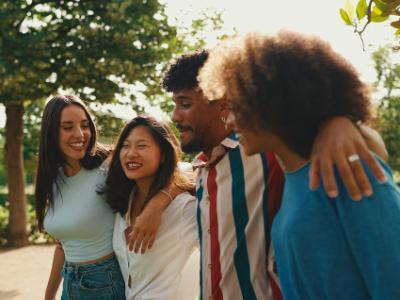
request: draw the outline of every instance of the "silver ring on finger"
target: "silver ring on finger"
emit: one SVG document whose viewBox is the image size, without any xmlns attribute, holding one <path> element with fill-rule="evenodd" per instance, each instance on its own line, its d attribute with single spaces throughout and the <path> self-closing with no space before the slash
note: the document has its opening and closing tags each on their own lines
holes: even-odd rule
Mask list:
<svg viewBox="0 0 400 300">
<path fill-rule="evenodd" d="M 347 160 L 351 163 L 355 162 L 360 160 L 360 158 L 358 154 L 354 154 L 347 156 Z"/>
</svg>

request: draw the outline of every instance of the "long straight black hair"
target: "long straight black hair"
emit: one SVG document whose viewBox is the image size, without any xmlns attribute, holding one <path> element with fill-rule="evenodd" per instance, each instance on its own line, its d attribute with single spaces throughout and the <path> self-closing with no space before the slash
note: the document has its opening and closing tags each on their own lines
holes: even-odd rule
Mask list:
<svg viewBox="0 0 400 300">
<path fill-rule="evenodd" d="M 36 175 L 35 198 L 35 207 L 39 230 L 43 230 L 43 223 L 45 215 L 48 209 L 54 207 L 53 192 L 54 187 L 58 188 L 57 179 L 59 175 L 60 169 L 66 166 L 67 162 L 59 146 L 60 119 L 62 111 L 67 107 L 73 105 L 77 106 L 83 109 L 88 120 L 91 134 L 86 154 L 80 161 L 82 167 L 89 170 L 99 166 L 105 159 L 108 155 L 108 150 L 103 146 L 97 142 L 97 137 L 95 125 L 87 107 L 78 97 L 71 95 L 56 95 L 47 103 L 43 113 L 41 126 L 39 152 L 37 171 Z"/>
<path fill-rule="evenodd" d="M 135 181 L 126 177 L 121 165 L 120 152 L 124 142 L 132 130 L 137 127 L 142 126 L 146 127 L 154 138 L 165 158 L 163 162 L 159 167 L 156 173 L 145 201 L 145 205 L 153 196 L 170 183 L 173 183 L 181 189 L 190 191 L 194 188 L 194 184 L 178 170 L 178 164 L 181 154 L 179 142 L 171 130 L 166 124 L 159 122 L 151 116 L 145 115 L 140 115 L 128 122 L 122 130 L 119 136 L 117 144 L 113 152 L 108 174 L 104 188 L 98 192 L 106 194 L 108 203 L 115 212 L 119 212 L 122 216 L 127 212 L 129 200 L 129 196 L 131 192 L 136 185 Z"/>
</svg>

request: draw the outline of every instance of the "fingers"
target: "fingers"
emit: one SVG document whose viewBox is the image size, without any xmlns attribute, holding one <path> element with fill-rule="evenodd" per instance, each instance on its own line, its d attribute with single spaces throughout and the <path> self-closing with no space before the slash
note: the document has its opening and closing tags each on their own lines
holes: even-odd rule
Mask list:
<svg viewBox="0 0 400 300">
<path fill-rule="evenodd" d="M 141 247 L 141 253 L 143 254 L 148 250 L 150 250 L 152 245 L 154 242 L 154 235 L 146 235 L 143 239 Z"/>
<path fill-rule="evenodd" d="M 134 228 L 129 236 L 128 246 L 129 250 L 129 251 L 133 251 L 136 253 L 138 253 L 144 238 L 144 233 L 135 228 Z"/>
<path fill-rule="evenodd" d="M 362 167 L 360 163 L 360 165 L 357 164 L 361 161 L 358 160 L 350 163 L 346 154 L 346 152 L 341 152 L 336 158 L 336 163 L 339 174 L 345 186 L 348 193 L 353 200 L 357 201 L 361 200 L 362 196 L 361 192 L 357 183 L 356 177 L 362 178 L 366 179 L 366 176 Z M 355 177 L 355 172 L 357 174 Z M 353 150 L 353 154 L 355 153 Z M 369 184 L 368 180 L 367 181 Z"/>
<path fill-rule="evenodd" d="M 134 252 L 137 253 L 138 253 L 141 247 L 143 241 L 144 235 L 143 233 L 139 232 L 137 235 L 136 242 L 135 240 L 134 247 Z"/>
<path fill-rule="evenodd" d="M 350 166 L 356 182 L 357 189 L 355 189 L 351 190 L 350 188 L 346 186 L 346 188 L 347 188 L 352 199 L 357 201 L 362 199 L 362 195 L 367 196 L 371 196 L 372 194 L 372 189 L 371 184 L 366 174 L 363 166 L 360 160 L 358 160 L 353 162 L 349 163 Z M 344 182 L 345 184 L 346 185 L 346 182 Z"/>
<path fill-rule="evenodd" d="M 362 159 L 368 166 L 374 175 L 380 183 L 384 183 L 388 180 L 381 166 L 377 160 L 372 154 L 372 153 L 364 148 L 361 148 L 360 150 L 359 148 L 360 156 Z"/>
<path fill-rule="evenodd" d="M 141 250 L 141 254 L 144 254 L 146 251 L 148 247 L 149 237 L 150 236 L 145 236 L 143 239 L 140 249 Z"/>
<path fill-rule="evenodd" d="M 137 239 L 138 231 L 134 228 L 130 234 L 129 236 L 128 247 L 129 251 L 133 251 L 133 245 L 136 243 Z"/>
<path fill-rule="evenodd" d="M 361 141 L 362 142 L 356 143 L 349 147 L 347 147 L 345 151 L 337 149 L 336 154 L 335 162 L 342 180 L 351 198 L 356 201 L 360 200 L 364 196 L 372 196 L 373 190 L 370 181 L 367 176 L 366 171 L 362 163 L 362 161 L 366 163 L 373 173 L 374 175 L 381 183 L 386 181 L 386 177 L 379 163 L 368 149 L 365 143 Z M 355 154 L 358 159 L 349 159 L 349 157 L 354 156 Z"/>
<path fill-rule="evenodd" d="M 349 165 L 351 169 L 356 186 L 355 188 L 352 180 L 346 180 L 342 176 L 342 179 L 350 195 L 353 200 L 360 200 L 363 195 L 368 197 L 372 195 L 373 191 L 372 187 L 367 175 L 364 167 L 362 161 L 366 163 L 378 181 L 382 183 L 386 181 L 386 177 L 379 163 L 369 150 L 366 144 L 363 141 L 355 144 L 356 147 L 347 150 L 348 155 L 346 156 L 346 160 L 344 163 Z M 349 161 L 349 156 L 355 155 L 354 154 L 358 155 L 359 159 L 355 160 Z"/>
<path fill-rule="evenodd" d="M 128 246 L 130 251 L 134 251 L 135 253 L 139 253 L 143 254 L 148 250 L 150 250 L 154 243 L 155 238 L 155 234 L 146 234 L 141 232 L 137 229 L 133 229 L 131 234 L 129 236 Z"/>
<path fill-rule="evenodd" d="M 338 193 L 337 188 L 336 182 L 334 174 L 334 166 L 333 162 L 329 159 L 327 158 L 321 162 L 321 175 L 324 187 L 325 190 L 329 197 L 333 198 L 337 196 Z"/>
<path fill-rule="evenodd" d="M 150 250 L 152 247 L 154 243 L 156 235 L 155 237 L 155 234 L 153 234 L 149 240 L 148 249 Z"/>
</svg>

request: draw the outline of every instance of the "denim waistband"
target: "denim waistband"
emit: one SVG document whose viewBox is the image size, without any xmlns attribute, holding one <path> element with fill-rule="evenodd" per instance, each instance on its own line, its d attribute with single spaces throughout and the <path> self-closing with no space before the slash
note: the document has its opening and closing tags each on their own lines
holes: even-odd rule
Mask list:
<svg viewBox="0 0 400 300">
<path fill-rule="evenodd" d="M 86 264 L 79 264 L 73 263 L 66 261 L 64 263 L 64 269 L 67 273 L 78 272 L 83 272 L 81 273 L 87 272 L 94 271 L 96 270 L 114 266 L 114 265 L 118 264 L 118 262 L 115 255 L 108 258 L 99 262 L 97 262 Z"/>
</svg>

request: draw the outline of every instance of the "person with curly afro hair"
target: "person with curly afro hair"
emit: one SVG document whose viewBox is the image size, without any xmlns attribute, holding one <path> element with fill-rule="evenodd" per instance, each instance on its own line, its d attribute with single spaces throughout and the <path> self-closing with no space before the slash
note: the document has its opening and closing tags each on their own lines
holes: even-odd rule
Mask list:
<svg viewBox="0 0 400 300">
<path fill-rule="evenodd" d="M 372 113 L 369 88 L 360 79 L 355 69 L 326 43 L 319 38 L 286 31 L 272 35 L 250 33 L 243 37 L 223 42 L 210 52 L 209 58 L 199 74 L 199 84 L 205 96 L 211 99 L 226 98 L 230 104 L 232 113 L 229 118 L 239 135 L 239 140 L 248 156 L 269 150 L 278 156 L 285 170 L 285 183 L 281 207 L 272 225 L 272 241 L 276 257 L 278 274 L 285 299 L 400 299 L 399 278 L 392 275 L 400 273 L 400 194 L 393 180 L 390 168 L 384 161 L 374 154 L 385 173 L 386 183 L 379 182 L 359 155 L 350 153 L 347 158 L 350 165 L 364 168 L 375 193 L 364 197 L 358 202 L 352 201 L 338 173 L 334 173 L 338 187 L 338 194 L 333 201 L 322 187 L 310 191 L 308 178 L 312 148 L 320 127 L 330 118 L 341 117 L 364 123 L 371 119 Z M 379 140 L 375 149 L 379 150 Z"/>
</svg>

